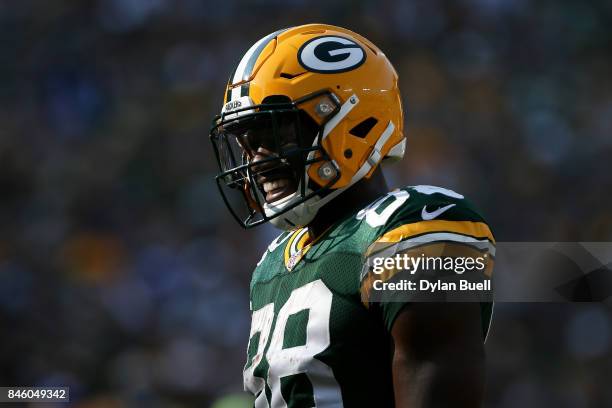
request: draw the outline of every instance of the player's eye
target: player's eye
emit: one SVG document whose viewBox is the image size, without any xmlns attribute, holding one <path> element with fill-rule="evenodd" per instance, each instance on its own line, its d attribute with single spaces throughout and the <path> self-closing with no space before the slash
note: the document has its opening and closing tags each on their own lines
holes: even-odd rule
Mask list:
<svg viewBox="0 0 612 408">
<path fill-rule="evenodd" d="M 277 139 L 274 134 L 274 130 L 270 128 L 255 128 L 247 130 L 244 136 L 248 141 L 248 143 L 253 149 L 255 152 L 260 146 L 268 150 L 275 151 L 277 150 Z"/>
</svg>

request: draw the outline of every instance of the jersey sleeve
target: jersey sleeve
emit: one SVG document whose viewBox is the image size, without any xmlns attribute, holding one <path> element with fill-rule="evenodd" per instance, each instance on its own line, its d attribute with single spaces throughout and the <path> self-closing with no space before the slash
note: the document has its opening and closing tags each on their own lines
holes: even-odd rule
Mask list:
<svg viewBox="0 0 612 408">
<path fill-rule="evenodd" d="M 416 276 L 392 261 L 385 265 L 383 260 L 401 257 L 444 260 L 461 258 L 466 259 L 483 259 L 484 266 L 478 272 L 481 276 L 490 277 L 492 273 L 495 253 L 495 240 L 490 227 L 474 206 L 461 195 L 450 190 L 428 186 L 420 186 L 406 189 L 409 195 L 408 199 L 392 213 L 377 233 L 373 241 L 364 254 L 363 268 L 360 283 L 361 300 L 366 307 L 379 311 L 386 327 L 390 331 L 397 316 L 402 309 L 414 301 L 420 292 L 403 290 L 394 294 L 387 293 L 383 296 L 374 288 L 380 288 L 382 283 L 399 282 L 406 276 Z M 490 316 L 484 316 L 483 325 L 488 326 Z"/>
</svg>

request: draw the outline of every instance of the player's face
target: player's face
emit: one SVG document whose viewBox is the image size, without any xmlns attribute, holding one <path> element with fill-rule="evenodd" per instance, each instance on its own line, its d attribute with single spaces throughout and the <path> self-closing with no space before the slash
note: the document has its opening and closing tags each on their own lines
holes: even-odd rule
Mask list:
<svg viewBox="0 0 612 408">
<path fill-rule="evenodd" d="M 297 112 L 285 112 L 272 116 L 264 115 L 234 128 L 232 131 L 236 138 L 237 142 L 243 151 L 245 161 L 252 164 L 251 169 L 255 181 L 259 190 L 267 203 L 273 203 L 296 192 L 303 173 L 305 156 L 301 148 L 311 146 L 317 131 L 303 114 L 300 119 Z M 301 122 L 307 122 L 306 126 Z"/>
</svg>

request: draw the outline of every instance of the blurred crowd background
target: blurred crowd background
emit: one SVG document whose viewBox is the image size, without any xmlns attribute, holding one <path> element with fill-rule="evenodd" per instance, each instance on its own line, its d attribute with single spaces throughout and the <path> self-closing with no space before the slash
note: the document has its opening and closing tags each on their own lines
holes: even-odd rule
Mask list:
<svg viewBox="0 0 612 408">
<path fill-rule="evenodd" d="M 397 69 L 406 112 L 408 151 L 404 161 L 386 170 L 390 185 L 434 184 L 462 192 L 482 208 L 499 241 L 612 241 L 611 183 L 612 133 L 612 3 L 607 1 L 443 0 L 414 1 L 228 0 L 217 2 L 198 0 L 68 0 L 46 1 L 21 0 L 0 2 L 0 385 L 69 385 L 75 407 L 243 407 L 241 378 L 249 327 L 248 290 L 250 272 L 276 231 L 267 226 L 244 232 L 226 212 L 213 180 L 217 168 L 207 136 L 211 118 L 220 110 L 227 76 L 253 42 L 277 28 L 311 22 L 323 22 L 347 27 L 367 37 L 383 49 Z M 489 375 L 486 402 L 488 407 L 612 407 L 608 375 L 612 366 L 612 314 L 600 304 L 499 304 L 488 343 Z"/>
</svg>

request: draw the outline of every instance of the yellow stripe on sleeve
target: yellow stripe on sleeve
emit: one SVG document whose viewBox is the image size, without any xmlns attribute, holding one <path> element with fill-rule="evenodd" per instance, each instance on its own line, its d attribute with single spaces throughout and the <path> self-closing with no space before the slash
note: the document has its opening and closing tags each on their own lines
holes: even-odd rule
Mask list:
<svg viewBox="0 0 612 408">
<path fill-rule="evenodd" d="M 463 221 L 432 220 L 430 221 L 422 221 L 403 225 L 388 232 L 375 241 L 379 243 L 396 243 L 414 236 L 434 232 L 450 232 L 457 233 L 477 238 L 481 238 L 485 237 L 495 244 L 494 237 L 487 224 L 483 222 Z"/>
</svg>

